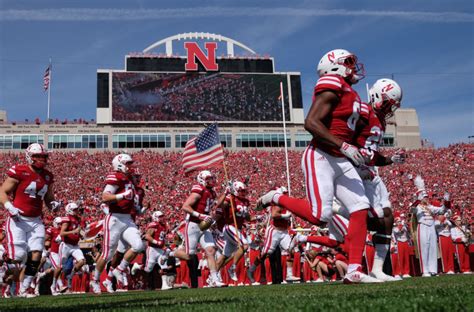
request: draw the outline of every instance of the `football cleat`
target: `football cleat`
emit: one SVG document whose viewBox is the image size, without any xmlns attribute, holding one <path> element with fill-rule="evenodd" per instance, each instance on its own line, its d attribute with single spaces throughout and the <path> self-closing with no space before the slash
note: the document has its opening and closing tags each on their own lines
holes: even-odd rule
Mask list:
<svg viewBox="0 0 474 312">
<path fill-rule="evenodd" d="M 112 283 L 109 279 L 105 279 L 102 283 L 102 284 L 106 289 L 108 293 L 114 293 L 113 285 Z"/>
<path fill-rule="evenodd" d="M 140 264 L 136 263 L 134 263 L 131 270 L 131 275 L 134 275 L 138 272 L 137 271 L 142 269 L 142 266 Z"/>
<path fill-rule="evenodd" d="M 405 274 L 401 277 L 406 278 L 410 278 L 413 277 L 409 274 Z"/>
<path fill-rule="evenodd" d="M 278 193 L 278 194 L 282 194 L 285 193 L 286 189 L 287 188 L 281 187 L 275 190 L 272 190 L 268 192 L 257 200 L 257 202 L 256 206 L 254 210 L 258 211 L 262 210 L 270 205 L 274 204 L 273 199 L 274 195 Z"/>
<path fill-rule="evenodd" d="M 343 283 L 346 284 L 371 283 L 381 283 L 384 281 L 379 280 L 361 272 L 357 270 L 354 271 L 346 274 L 344 277 Z"/>
<path fill-rule="evenodd" d="M 319 278 L 315 280 L 314 283 L 322 283 L 325 281 L 321 278 Z"/>
<path fill-rule="evenodd" d="M 123 284 L 124 284 L 124 280 L 126 277 L 124 273 L 120 270 L 117 268 L 115 268 L 112 273 L 113 273 L 113 274 L 116 279 L 118 283 L 119 282 Z"/>
<path fill-rule="evenodd" d="M 369 275 L 374 278 L 375 278 L 384 282 L 392 282 L 402 280 L 395 277 L 391 276 L 379 271 L 380 272 L 374 272 L 374 271 L 369 274 Z"/>
<path fill-rule="evenodd" d="M 292 275 L 288 276 L 287 275 L 286 281 L 292 282 L 299 281 L 300 281 L 300 278 L 298 277 L 296 277 Z"/>
<path fill-rule="evenodd" d="M 424 273 L 423 272 L 422 277 L 430 277 L 433 276 L 429 273 Z"/>
<path fill-rule="evenodd" d="M 28 292 L 28 289 L 25 290 L 21 289 L 20 290 L 18 294 L 18 297 L 23 298 L 32 298 L 36 297 L 36 295 Z"/>
<path fill-rule="evenodd" d="M 93 293 L 97 294 L 101 294 L 101 289 L 99 283 L 96 281 L 92 280 L 91 282 L 90 280 L 90 287 Z"/>
<path fill-rule="evenodd" d="M 58 292 L 56 287 L 54 286 L 56 285 L 51 285 L 50 289 L 51 291 L 52 296 L 57 296 L 61 293 Z"/>
</svg>

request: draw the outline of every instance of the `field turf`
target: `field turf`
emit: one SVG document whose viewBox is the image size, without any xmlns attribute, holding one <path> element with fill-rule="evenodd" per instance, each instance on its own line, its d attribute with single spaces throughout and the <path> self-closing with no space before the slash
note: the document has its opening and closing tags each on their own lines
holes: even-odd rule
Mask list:
<svg viewBox="0 0 474 312">
<path fill-rule="evenodd" d="M 30 299 L 17 298 L 13 299 L 0 299 L 0 311 L 51 311 L 55 312 L 76 311 L 217 311 L 342 311 L 352 312 L 359 311 L 474 311 L 474 275 L 457 275 L 428 278 L 412 278 L 399 282 L 364 285 L 343 285 L 339 283 L 309 284 L 277 285 L 250 287 L 233 287 L 218 289 L 182 289 L 167 291 L 140 291 L 124 293 L 96 295 L 70 295 L 54 297 L 46 296 Z"/>
</svg>

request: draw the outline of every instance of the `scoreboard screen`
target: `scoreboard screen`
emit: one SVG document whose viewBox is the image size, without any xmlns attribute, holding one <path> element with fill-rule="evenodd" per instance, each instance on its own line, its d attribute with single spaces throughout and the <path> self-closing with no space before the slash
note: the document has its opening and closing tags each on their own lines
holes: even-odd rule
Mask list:
<svg viewBox="0 0 474 312">
<path fill-rule="evenodd" d="M 123 72 L 111 72 L 111 120 L 116 123 L 131 122 L 151 122 L 155 123 L 186 122 L 255 122 L 282 122 L 282 115 L 280 89 L 280 82 L 283 82 L 286 121 L 291 121 L 289 94 L 289 89 L 296 93 L 298 88 L 288 88 L 288 80 L 293 81 L 293 76 L 285 74 L 229 73 L 218 72 L 214 73 L 189 73 Z M 292 98 L 301 101 L 301 94 L 291 94 Z M 293 103 L 293 107 L 302 107 L 302 103 Z"/>
</svg>

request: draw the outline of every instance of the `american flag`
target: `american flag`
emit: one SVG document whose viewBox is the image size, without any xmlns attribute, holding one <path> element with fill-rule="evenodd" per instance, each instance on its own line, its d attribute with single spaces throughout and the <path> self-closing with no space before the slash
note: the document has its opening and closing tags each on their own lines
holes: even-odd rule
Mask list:
<svg viewBox="0 0 474 312">
<path fill-rule="evenodd" d="M 206 168 L 224 159 L 223 150 L 220 141 L 217 124 L 212 124 L 205 129 L 196 137 L 188 141 L 185 146 L 182 163 L 186 173 L 194 170 Z"/>
<path fill-rule="evenodd" d="M 49 65 L 44 74 L 43 83 L 44 91 L 47 91 L 49 87 L 50 82 L 50 78 L 51 66 L 50 67 Z"/>
</svg>

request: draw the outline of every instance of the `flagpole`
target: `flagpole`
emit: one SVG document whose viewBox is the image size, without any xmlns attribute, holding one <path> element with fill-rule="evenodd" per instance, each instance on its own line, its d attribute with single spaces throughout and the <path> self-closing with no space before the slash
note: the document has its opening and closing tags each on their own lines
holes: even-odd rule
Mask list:
<svg viewBox="0 0 474 312">
<path fill-rule="evenodd" d="M 286 165 L 287 184 L 288 186 L 288 195 L 291 196 L 291 189 L 290 178 L 289 167 L 288 152 L 287 141 L 286 122 L 284 105 L 283 86 L 283 82 L 280 82 L 280 94 L 282 109 L 283 122 L 284 140 L 285 157 Z"/>
<path fill-rule="evenodd" d="M 48 92 L 48 96 L 47 113 L 47 123 L 49 123 L 50 117 L 50 107 L 51 91 L 52 73 L 52 59 L 50 56 L 49 61 L 49 79 Z"/>
</svg>

